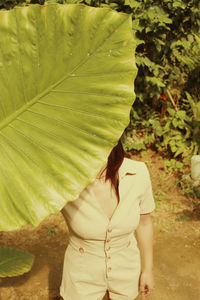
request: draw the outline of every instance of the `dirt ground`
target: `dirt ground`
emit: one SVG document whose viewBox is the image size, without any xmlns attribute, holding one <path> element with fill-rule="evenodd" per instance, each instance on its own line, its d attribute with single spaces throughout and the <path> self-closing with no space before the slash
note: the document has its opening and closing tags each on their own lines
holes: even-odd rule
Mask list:
<svg viewBox="0 0 200 300">
<path fill-rule="evenodd" d="M 183 196 L 175 183 L 175 176 L 172 174 L 165 173 L 163 166 L 163 158 L 149 149 L 144 156 L 138 155 L 133 157 L 133 159 L 147 162 L 150 172 L 156 205 L 156 209 L 152 214 L 152 218 L 154 226 L 154 268 L 155 288 L 151 296 L 144 298 L 151 300 L 200 300 L 200 219 L 192 213 L 192 200 Z M 37 228 L 27 225 L 20 230 L 4 233 L 0 233 L 0 245 L 15 247 L 29 251 L 35 255 L 35 261 L 32 270 L 22 275 L 10 278 L 4 278 L 0 279 L 0 299 L 5 300 L 54 300 L 59 299 L 59 288 L 61 281 L 64 253 L 68 243 L 68 232 L 66 223 L 61 213 L 50 216 L 40 224 Z M 138 295 L 137 300 L 144 299 Z M 48 229 L 52 229 L 51 233 Z"/>
</svg>

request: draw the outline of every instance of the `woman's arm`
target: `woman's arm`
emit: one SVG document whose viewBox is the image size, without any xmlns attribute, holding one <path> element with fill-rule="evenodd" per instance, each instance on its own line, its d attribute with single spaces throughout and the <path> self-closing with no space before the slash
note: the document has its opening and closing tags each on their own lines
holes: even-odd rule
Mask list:
<svg viewBox="0 0 200 300">
<path fill-rule="evenodd" d="M 140 221 L 138 226 L 135 231 L 135 235 L 138 242 L 139 250 L 140 248 L 141 260 L 141 271 L 153 270 L 153 226 L 150 213 L 146 213 L 148 214 L 141 214 L 140 217 Z"/>
<path fill-rule="evenodd" d="M 135 231 L 135 235 L 137 240 L 139 249 L 140 249 L 141 261 L 141 271 L 139 283 L 139 289 L 141 293 L 142 296 L 146 296 L 150 294 L 152 291 L 154 287 L 153 265 L 153 224 L 152 222 L 150 213 L 146 213 L 148 214 L 141 214 L 140 217 L 140 221 L 138 226 Z"/>
</svg>

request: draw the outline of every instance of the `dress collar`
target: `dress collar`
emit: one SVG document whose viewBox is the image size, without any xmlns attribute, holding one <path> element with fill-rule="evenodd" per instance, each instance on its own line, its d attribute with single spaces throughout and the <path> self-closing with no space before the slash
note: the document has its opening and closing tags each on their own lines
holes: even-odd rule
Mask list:
<svg viewBox="0 0 200 300">
<path fill-rule="evenodd" d="M 122 179 L 126 174 L 129 175 L 129 174 L 134 175 L 136 174 L 135 169 L 133 162 L 134 161 L 130 159 L 125 157 L 119 169 L 119 179 Z"/>
</svg>

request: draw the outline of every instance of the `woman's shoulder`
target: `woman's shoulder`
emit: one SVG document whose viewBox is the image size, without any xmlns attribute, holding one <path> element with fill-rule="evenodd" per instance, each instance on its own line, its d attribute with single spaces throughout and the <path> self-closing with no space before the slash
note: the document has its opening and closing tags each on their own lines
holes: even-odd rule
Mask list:
<svg viewBox="0 0 200 300">
<path fill-rule="evenodd" d="M 124 159 L 124 166 L 126 166 L 128 168 L 135 169 L 133 168 L 137 169 L 140 168 L 138 169 L 144 168 L 145 164 L 143 161 L 134 160 L 126 157 Z"/>
<path fill-rule="evenodd" d="M 146 165 L 143 161 L 139 161 L 128 158 L 125 157 L 122 164 L 120 168 L 120 174 L 125 175 L 127 173 L 138 174 L 136 175 L 142 174 L 140 175 L 144 174 L 145 171 L 146 173 Z"/>
</svg>

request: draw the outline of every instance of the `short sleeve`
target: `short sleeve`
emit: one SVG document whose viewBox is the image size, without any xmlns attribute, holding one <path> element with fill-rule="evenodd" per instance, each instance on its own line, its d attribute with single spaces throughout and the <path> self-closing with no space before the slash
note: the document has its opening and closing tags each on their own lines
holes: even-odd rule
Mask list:
<svg viewBox="0 0 200 300">
<path fill-rule="evenodd" d="M 144 185 L 144 191 L 141 196 L 139 206 L 140 204 L 140 214 L 143 214 L 152 212 L 155 208 L 155 200 L 154 200 L 152 187 L 151 180 L 150 176 L 149 171 L 145 163 L 144 164 L 144 165 L 142 177 L 142 181 Z"/>
</svg>

